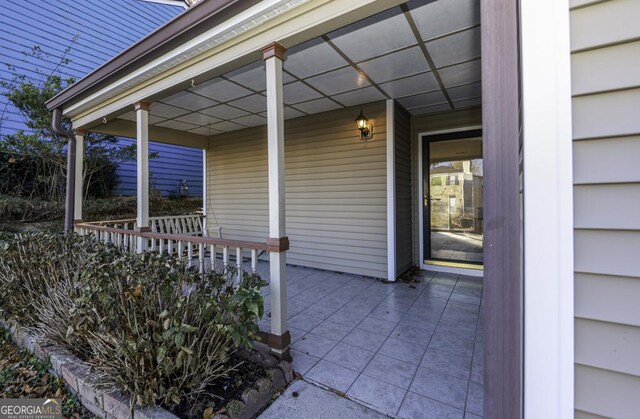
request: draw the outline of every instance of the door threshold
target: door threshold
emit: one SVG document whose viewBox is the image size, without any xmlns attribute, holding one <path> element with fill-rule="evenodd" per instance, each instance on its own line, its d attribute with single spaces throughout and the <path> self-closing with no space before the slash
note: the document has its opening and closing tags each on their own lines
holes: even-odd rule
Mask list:
<svg viewBox="0 0 640 419">
<path fill-rule="evenodd" d="M 421 267 L 421 269 L 429 271 L 457 274 L 478 277 L 482 277 L 484 272 L 483 269 L 483 265 L 478 265 L 463 263 L 436 261 L 424 261 Z"/>
</svg>

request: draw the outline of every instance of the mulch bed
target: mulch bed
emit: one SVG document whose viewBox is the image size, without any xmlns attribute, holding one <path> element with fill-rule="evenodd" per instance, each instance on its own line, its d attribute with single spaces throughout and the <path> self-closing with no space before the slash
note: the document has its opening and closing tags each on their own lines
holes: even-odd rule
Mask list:
<svg viewBox="0 0 640 419">
<path fill-rule="evenodd" d="M 224 407 L 227 402 L 236 399 L 240 399 L 243 391 L 249 387 L 253 386 L 258 379 L 267 377 L 267 369 L 261 365 L 240 358 L 236 356 L 231 356 L 229 362 L 232 365 L 237 365 L 236 369 L 226 378 L 220 380 L 214 385 L 207 388 L 207 394 L 204 394 L 190 405 L 185 402 L 172 409 L 172 413 L 184 419 L 211 418 Z"/>
<path fill-rule="evenodd" d="M 0 329 L 0 398 L 55 398 L 61 400 L 63 417 L 68 418 L 91 418 L 95 417 L 82 406 L 78 399 L 67 390 L 64 380 L 49 373 L 50 365 L 40 360 L 28 351 L 18 349 L 12 342 L 10 333 L 4 329 Z"/>
</svg>

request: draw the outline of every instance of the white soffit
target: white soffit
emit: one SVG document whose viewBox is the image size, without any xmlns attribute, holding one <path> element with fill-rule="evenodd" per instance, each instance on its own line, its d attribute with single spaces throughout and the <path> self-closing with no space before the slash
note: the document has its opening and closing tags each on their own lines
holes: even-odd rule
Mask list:
<svg viewBox="0 0 640 419">
<path fill-rule="evenodd" d="M 254 115 L 249 115 L 232 120 L 232 122 L 251 127 L 259 126 L 267 124 L 267 119 L 264 117 L 259 115 L 253 114 Z"/>
<path fill-rule="evenodd" d="M 421 35 L 422 40 L 428 40 L 463 29 L 469 28 L 480 24 L 480 0 L 442 0 L 438 1 L 428 0 L 413 0 L 408 3 L 408 7 Z"/>
<path fill-rule="evenodd" d="M 423 53 L 419 47 L 416 46 L 411 48 L 379 57 L 363 63 L 358 66 L 377 83 L 382 83 L 408 76 L 428 71 L 430 69 L 427 61 Z"/>
<path fill-rule="evenodd" d="M 417 108 L 429 106 L 438 104 L 447 103 L 447 101 L 442 91 L 437 91 L 428 93 L 411 96 L 399 99 L 399 103 L 409 110 Z"/>
<path fill-rule="evenodd" d="M 408 12 L 396 7 L 289 49 L 283 71 L 284 114 L 287 119 L 393 98 L 415 115 L 481 105 L 481 86 L 479 0 L 413 0 L 407 4 Z M 161 123 L 174 129 L 181 127 L 202 135 L 214 134 L 267 124 L 264 61 L 260 60 L 171 96 L 152 106 L 150 113 L 151 123 Z M 135 114 L 130 112 L 120 117 L 135 121 Z M 417 32 L 413 32 L 410 22 L 411 18 L 415 22 Z M 433 69 L 429 64 L 425 51 L 435 64 Z"/>
<path fill-rule="evenodd" d="M 214 116 L 221 119 L 232 119 L 251 114 L 249 112 L 226 104 L 222 104 L 206 109 L 202 110 L 199 112 L 207 115 Z"/>
<path fill-rule="evenodd" d="M 267 110 L 267 105 L 266 96 L 259 94 L 253 94 L 253 95 L 238 99 L 229 103 L 231 105 L 244 110 L 254 113 L 258 113 Z"/>
<path fill-rule="evenodd" d="M 215 130 L 208 127 L 197 127 L 199 128 L 192 129 L 188 131 L 188 132 L 200 135 L 209 136 L 220 134 L 225 132 L 223 131 Z"/>
<path fill-rule="evenodd" d="M 287 85 L 284 85 L 283 89 L 284 95 L 284 102 L 287 104 L 293 104 L 310 100 L 317 99 L 323 96 L 322 94 L 302 82 L 298 81 Z"/>
<path fill-rule="evenodd" d="M 199 126 L 204 126 L 220 122 L 222 122 L 224 118 L 223 119 L 215 117 L 201 113 L 192 113 L 176 118 L 175 120 L 192 124 Z"/>
<path fill-rule="evenodd" d="M 466 85 L 459 86 L 448 89 L 449 95 L 453 101 L 458 101 L 472 98 L 476 98 L 481 96 L 482 90 L 481 83 L 474 83 Z"/>
<path fill-rule="evenodd" d="M 255 5 L 187 42 L 174 50 L 156 59 L 141 68 L 135 70 L 113 85 L 107 87 L 91 97 L 76 104 L 65 110 L 74 113 L 80 112 L 116 96 L 122 92 L 154 77 L 224 43 L 273 19 L 311 0 L 263 0 Z"/>
<path fill-rule="evenodd" d="M 118 119 L 128 120 L 129 121 L 136 122 L 137 118 L 136 111 L 132 111 L 118 116 Z M 151 124 L 155 124 L 162 121 L 166 119 L 167 118 L 163 118 L 153 115 L 149 115 L 149 123 Z"/>
<path fill-rule="evenodd" d="M 155 126 L 173 129 L 176 130 L 185 131 L 196 128 L 198 127 L 195 125 L 182 122 L 175 120 L 166 120 L 168 121 L 161 122 L 157 124 L 155 124 Z"/>
<path fill-rule="evenodd" d="M 151 104 L 149 112 L 151 115 L 156 116 L 160 118 L 173 118 L 181 116 L 189 113 L 189 110 L 184 109 L 159 102 L 155 102 Z"/>
<path fill-rule="evenodd" d="M 354 62 L 359 62 L 416 44 L 417 41 L 409 25 L 400 8 L 393 8 L 386 11 L 329 34 L 328 38 Z"/>
<path fill-rule="evenodd" d="M 305 78 L 322 72 L 326 72 L 332 70 L 342 67 L 348 66 L 348 63 L 339 53 L 320 38 L 316 38 L 308 42 L 292 48 L 288 51 L 287 58 L 284 64 L 284 69 L 299 78 Z"/>
<path fill-rule="evenodd" d="M 399 97 L 406 96 L 418 93 L 423 93 L 438 90 L 439 86 L 437 81 L 432 71 L 423 73 L 405 78 L 395 80 L 379 85 L 386 93 L 392 97 Z"/>
<path fill-rule="evenodd" d="M 363 87 L 369 86 L 370 84 L 367 80 L 352 67 L 346 67 L 307 79 L 308 83 L 320 91 L 327 95 L 332 95 Z"/>
<path fill-rule="evenodd" d="M 240 85 L 255 91 L 262 91 L 266 89 L 266 75 L 263 61 L 256 61 L 256 62 L 233 71 L 225 75 L 226 78 Z"/>
<path fill-rule="evenodd" d="M 353 106 L 366 103 L 384 100 L 387 97 L 375 87 L 367 87 L 363 89 L 360 89 L 337 95 L 332 97 L 340 103 L 346 106 Z"/>
<path fill-rule="evenodd" d="M 219 102 L 225 102 L 249 95 L 253 92 L 252 91 L 236 83 L 220 78 L 216 78 L 191 88 L 189 90 L 205 97 L 210 98 Z M 212 107 L 215 103 L 211 105 Z"/>
<path fill-rule="evenodd" d="M 321 99 L 315 100 L 308 102 L 297 104 L 295 108 L 309 114 L 319 113 L 340 108 L 341 106 L 337 103 L 327 98 L 323 98 Z"/>
<path fill-rule="evenodd" d="M 246 126 L 230 121 L 225 121 L 220 123 L 211 125 L 212 129 L 226 132 L 231 131 L 238 130 L 244 128 L 246 128 Z"/>
<path fill-rule="evenodd" d="M 441 38 L 427 43 L 427 48 L 430 53 L 437 68 L 453 65 L 463 62 L 472 60 L 480 57 L 480 46 L 481 42 L 480 33 L 480 27 L 471 29 Z"/>
<path fill-rule="evenodd" d="M 439 69 L 439 73 L 443 82 L 446 87 L 461 85 L 481 81 L 481 60 L 478 59 L 473 61 L 453 65 L 449 67 Z"/>
<path fill-rule="evenodd" d="M 198 95 L 188 91 L 182 91 L 162 100 L 163 103 L 174 106 L 193 111 L 213 106 L 217 104 L 217 101 L 211 99 L 205 96 Z"/>
</svg>

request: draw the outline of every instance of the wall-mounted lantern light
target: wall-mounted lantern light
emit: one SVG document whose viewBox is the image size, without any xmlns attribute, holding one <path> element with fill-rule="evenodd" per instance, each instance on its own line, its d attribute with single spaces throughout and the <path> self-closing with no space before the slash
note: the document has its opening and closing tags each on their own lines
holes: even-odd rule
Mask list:
<svg viewBox="0 0 640 419">
<path fill-rule="evenodd" d="M 372 138 L 372 125 L 368 121 L 368 120 L 361 110 L 360 114 L 355 120 L 357 127 L 360 132 L 360 139 L 366 140 Z"/>
</svg>

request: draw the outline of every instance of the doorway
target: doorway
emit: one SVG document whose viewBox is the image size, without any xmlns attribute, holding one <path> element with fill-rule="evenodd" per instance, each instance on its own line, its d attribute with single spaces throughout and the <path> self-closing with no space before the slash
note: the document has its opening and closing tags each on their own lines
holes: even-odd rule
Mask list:
<svg viewBox="0 0 640 419">
<path fill-rule="evenodd" d="M 483 182 L 482 131 L 478 129 L 445 133 L 423 135 L 420 140 L 422 144 L 422 200 L 423 222 L 423 261 L 427 264 L 460 268 L 483 269 Z"/>
</svg>

